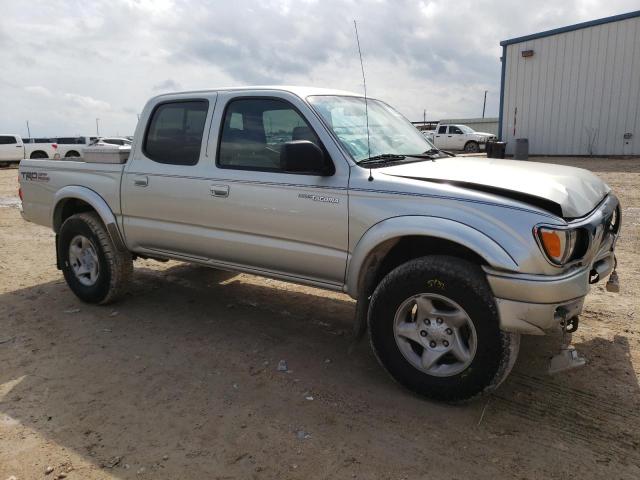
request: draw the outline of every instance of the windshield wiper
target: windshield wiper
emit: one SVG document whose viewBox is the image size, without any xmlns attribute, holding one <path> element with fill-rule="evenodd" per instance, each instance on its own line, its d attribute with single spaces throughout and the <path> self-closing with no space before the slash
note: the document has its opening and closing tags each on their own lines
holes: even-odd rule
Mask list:
<svg viewBox="0 0 640 480">
<path fill-rule="evenodd" d="M 400 161 L 405 159 L 406 155 L 393 154 L 389 153 L 384 153 L 386 154 L 381 154 L 372 156 L 368 158 L 362 160 L 358 162 L 358 165 L 370 164 L 381 163 L 385 163 L 388 161 Z"/>
<path fill-rule="evenodd" d="M 436 148 L 433 148 L 429 150 L 423 153 L 426 154 L 436 154 L 440 153 L 451 157 L 457 156 L 456 155 L 448 151 Z"/>
</svg>

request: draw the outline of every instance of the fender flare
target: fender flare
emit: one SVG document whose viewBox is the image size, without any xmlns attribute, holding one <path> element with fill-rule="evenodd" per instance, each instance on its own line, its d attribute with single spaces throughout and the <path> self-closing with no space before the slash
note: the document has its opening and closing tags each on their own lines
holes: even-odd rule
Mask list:
<svg viewBox="0 0 640 480">
<path fill-rule="evenodd" d="M 75 199 L 84 201 L 94 209 L 104 224 L 111 239 L 118 250 L 125 251 L 126 247 L 121 233 L 118 228 L 115 216 L 106 201 L 96 192 L 86 187 L 73 185 L 64 187 L 56 192 L 53 199 L 52 224 L 54 232 L 58 235 L 62 222 L 62 210 L 65 200 Z"/>
<path fill-rule="evenodd" d="M 476 253 L 495 269 L 513 271 L 518 270 L 518 265 L 515 259 L 499 244 L 491 237 L 469 225 L 449 219 L 431 216 L 401 216 L 384 220 L 376 224 L 367 230 L 357 243 L 349 259 L 346 275 L 346 293 L 356 299 L 367 271 L 362 270 L 367 266 L 371 253 L 376 251 L 378 247 L 388 242 L 408 236 L 421 236 L 437 238 L 450 241 L 461 245 Z"/>
</svg>

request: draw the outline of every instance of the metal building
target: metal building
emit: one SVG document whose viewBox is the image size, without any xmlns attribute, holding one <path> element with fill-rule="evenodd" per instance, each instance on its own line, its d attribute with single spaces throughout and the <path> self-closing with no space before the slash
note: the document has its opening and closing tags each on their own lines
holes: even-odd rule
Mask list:
<svg viewBox="0 0 640 480">
<path fill-rule="evenodd" d="M 499 126 L 499 137 L 507 143 L 507 153 L 513 153 L 516 138 L 529 138 L 529 153 L 543 155 L 640 155 L 640 11 L 627 13 L 503 41 Z"/>
</svg>

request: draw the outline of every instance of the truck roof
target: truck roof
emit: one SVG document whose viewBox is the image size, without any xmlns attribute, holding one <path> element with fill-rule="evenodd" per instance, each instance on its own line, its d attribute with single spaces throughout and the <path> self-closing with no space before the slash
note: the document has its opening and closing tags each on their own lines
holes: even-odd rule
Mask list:
<svg viewBox="0 0 640 480">
<path fill-rule="evenodd" d="M 302 98 L 312 95 L 333 95 L 350 96 L 363 97 L 363 95 L 356 93 L 342 90 L 303 86 L 265 85 L 267 86 L 251 86 L 229 87 L 216 88 L 187 91 L 170 92 L 158 95 L 153 98 L 159 98 L 169 96 L 187 94 L 193 94 L 217 92 L 226 91 L 224 92 L 235 91 L 263 91 L 267 90 L 288 92 Z"/>
</svg>

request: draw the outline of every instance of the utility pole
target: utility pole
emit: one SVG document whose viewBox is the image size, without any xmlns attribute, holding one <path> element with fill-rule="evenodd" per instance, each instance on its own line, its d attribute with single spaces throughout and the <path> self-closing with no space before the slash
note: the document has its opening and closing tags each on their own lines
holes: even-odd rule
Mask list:
<svg viewBox="0 0 640 480">
<path fill-rule="evenodd" d="M 423 112 L 423 124 L 426 128 L 426 109 L 424 109 Z"/>
<path fill-rule="evenodd" d="M 482 118 L 485 118 L 486 101 L 487 95 L 487 90 L 485 90 L 484 93 L 484 100 L 483 105 Z"/>
<path fill-rule="evenodd" d="M 99 134 L 99 118 L 96 118 L 96 135 L 97 137 L 101 136 Z"/>
<path fill-rule="evenodd" d="M 29 123 L 28 119 L 26 122 L 26 124 L 28 133 L 28 137 L 31 138 Z"/>
</svg>

